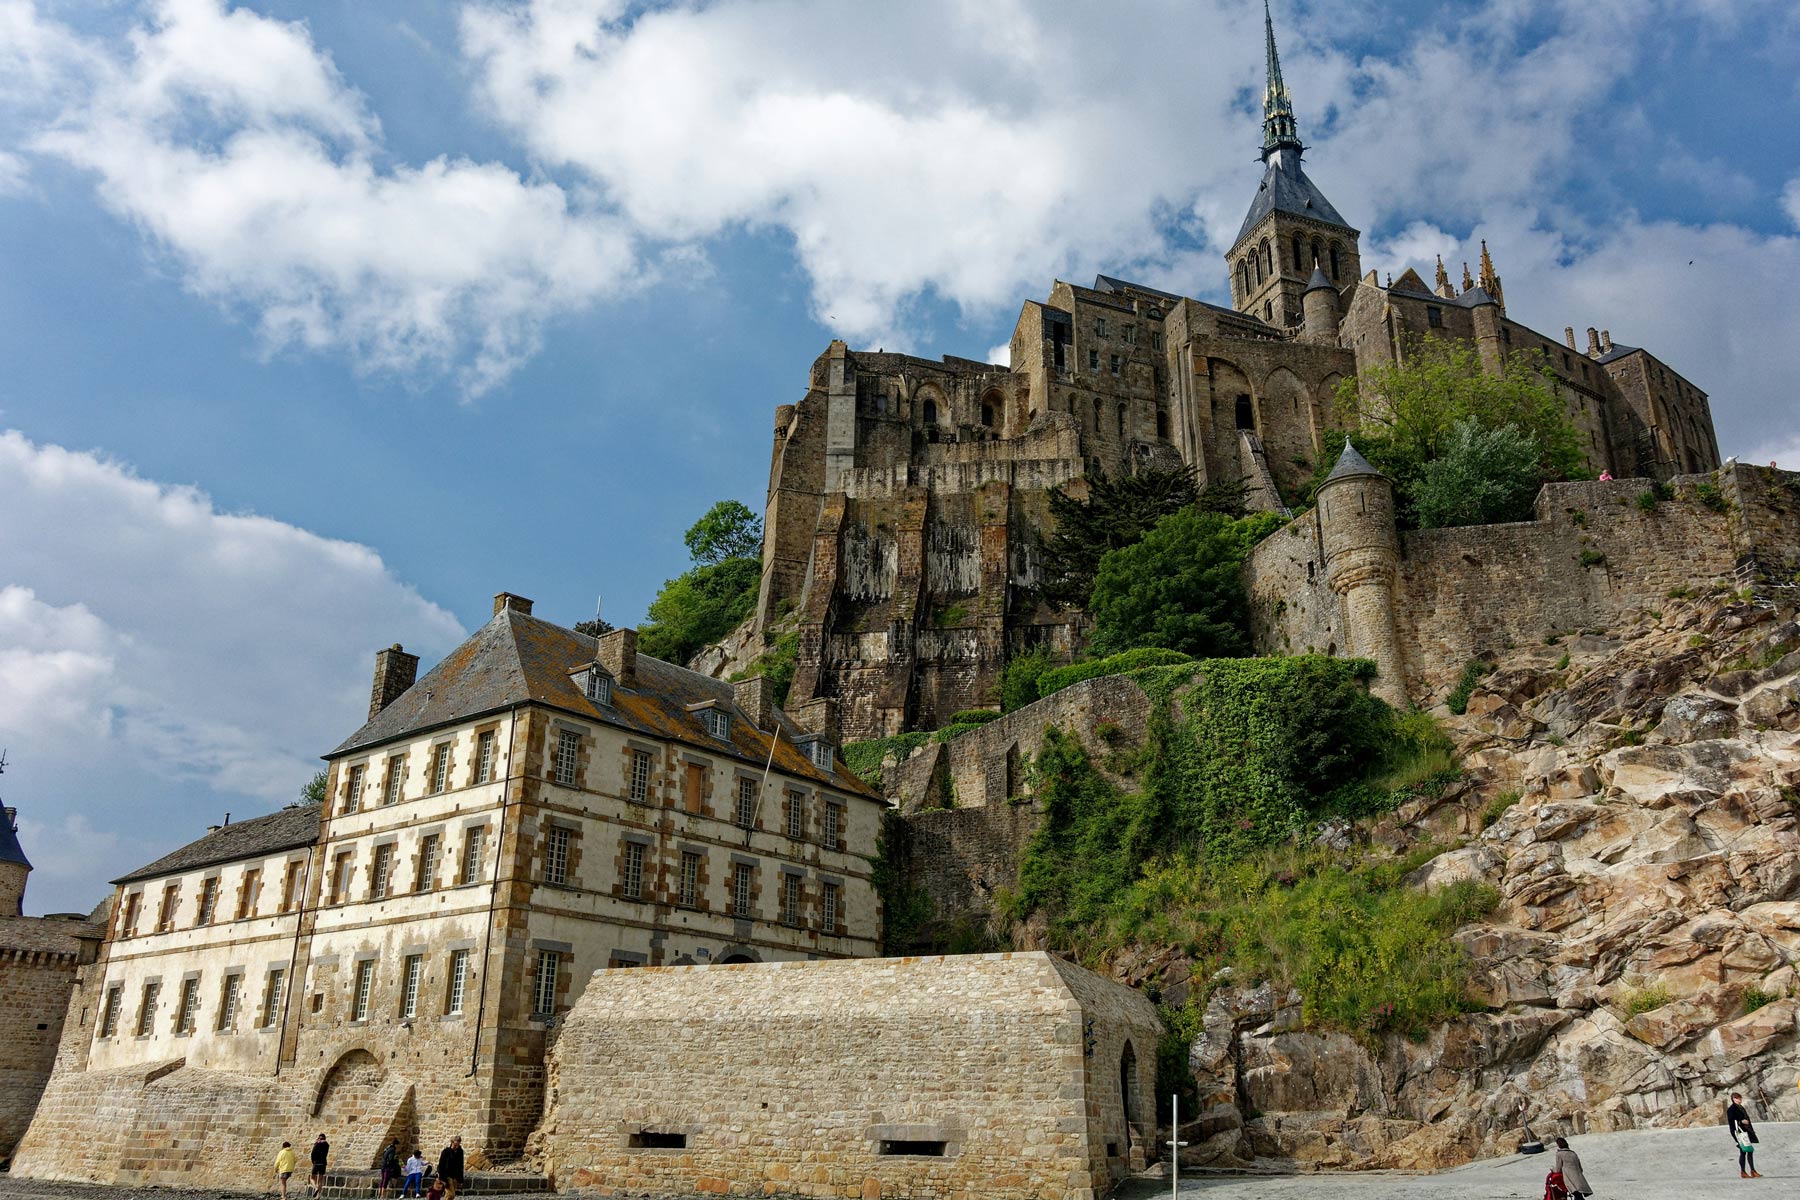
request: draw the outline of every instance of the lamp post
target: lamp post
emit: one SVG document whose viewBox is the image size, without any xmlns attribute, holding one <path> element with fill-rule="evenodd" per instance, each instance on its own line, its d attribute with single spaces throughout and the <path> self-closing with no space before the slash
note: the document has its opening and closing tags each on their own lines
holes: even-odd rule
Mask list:
<svg viewBox="0 0 1800 1200">
<path fill-rule="evenodd" d="M 1171 1168 L 1171 1197 L 1177 1197 L 1179 1189 L 1179 1149 L 1187 1145 L 1185 1141 L 1178 1140 L 1179 1130 L 1179 1094 L 1172 1094 L 1171 1119 L 1171 1139 L 1168 1144 L 1171 1150 L 1170 1162 Z"/>
</svg>

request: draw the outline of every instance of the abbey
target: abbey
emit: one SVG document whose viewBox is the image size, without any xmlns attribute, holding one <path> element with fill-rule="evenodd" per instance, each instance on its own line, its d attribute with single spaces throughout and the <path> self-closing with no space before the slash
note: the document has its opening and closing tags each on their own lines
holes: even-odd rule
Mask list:
<svg viewBox="0 0 1800 1200">
<path fill-rule="evenodd" d="M 1089 287 L 1057 280 L 1044 301 L 1026 302 L 1013 332 L 1009 367 L 946 356 L 942 361 L 852 350 L 835 340 L 813 365 L 804 396 L 776 410 L 758 630 L 797 618 L 801 653 L 792 699 L 837 698 L 848 739 L 942 726 L 955 712 L 992 703 L 1006 657 L 1038 645 L 1071 654 L 1083 640 L 1083 617 L 1039 598 L 1048 490 L 1150 464 L 1191 464 L 1201 481 L 1244 479 L 1255 507 L 1282 511 L 1319 462 L 1336 458 L 1326 433 L 1343 424 L 1332 403 L 1339 383 L 1372 365 L 1403 359 L 1420 338 L 1452 338 L 1473 346 L 1491 369 L 1516 353 L 1542 356 L 1595 473 L 1666 478 L 1720 465 L 1707 395 L 1648 351 L 1613 341 L 1608 331 L 1551 338 L 1508 317 L 1503 284 L 1484 243 L 1477 272 L 1454 283 L 1440 260 L 1430 285 L 1413 269 L 1385 282 L 1361 268 L 1360 235 L 1306 172 L 1298 129 L 1269 23 L 1261 179 L 1227 259 L 1230 308 L 1100 275 Z"/>
</svg>

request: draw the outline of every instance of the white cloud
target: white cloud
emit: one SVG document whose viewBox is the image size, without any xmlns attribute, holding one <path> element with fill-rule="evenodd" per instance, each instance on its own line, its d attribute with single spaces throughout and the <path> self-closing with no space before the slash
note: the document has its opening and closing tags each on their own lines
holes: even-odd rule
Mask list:
<svg viewBox="0 0 1800 1200">
<path fill-rule="evenodd" d="M 1010 343 L 1001 343 L 990 348 L 987 353 L 986 361 L 993 364 L 1003 366 L 1009 366 L 1011 354 Z"/>
<path fill-rule="evenodd" d="M 8 801 L 39 823 L 58 813 L 120 835 L 112 860 L 94 859 L 72 878 L 42 880 L 63 907 L 85 907 L 104 870 L 122 869 L 195 837 L 220 804 L 246 815 L 292 799 L 324 753 L 361 723 L 374 649 L 400 640 L 430 660 L 460 638 L 457 621 L 393 576 L 374 551 L 263 517 L 219 512 L 203 492 L 149 482 L 98 456 L 35 443 L 10 431 L 0 439 L 0 556 L 10 580 L 0 591 L 0 739 L 15 762 L 6 777 Z"/>
<path fill-rule="evenodd" d="M 165 0 L 117 53 L 104 52 L 39 19 L 31 45 L 14 56 L 38 63 L 38 74 L 67 74 L 68 45 L 81 47 L 86 93 L 33 141 L 33 147 L 96 173 L 103 203 L 141 227 L 199 293 L 250 313 L 271 350 L 291 345 L 345 352 L 363 368 L 426 374 L 452 370 L 472 396 L 493 387 L 538 348 L 544 324 L 642 276 L 632 238 L 617 220 L 582 205 L 552 181 L 526 180 L 507 167 L 445 156 L 420 165 L 379 165 L 379 123 L 302 26 L 218 6 L 217 0 Z"/>
<path fill-rule="evenodd" d="M 1782 206 L 1796 227 L 1800 229 L 1800 178 L 1796 178 L 1789 181 L 1782 194 Z"/>
</svg>

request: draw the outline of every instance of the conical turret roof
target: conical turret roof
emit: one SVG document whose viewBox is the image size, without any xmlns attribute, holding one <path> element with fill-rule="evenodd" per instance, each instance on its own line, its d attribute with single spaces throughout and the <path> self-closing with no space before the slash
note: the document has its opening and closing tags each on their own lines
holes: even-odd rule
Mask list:
<svg viewBox="0 0 1800 1200">
<path fill-rule="evenodd" d="M 1342 451 L 1334 467 L 1323 483 L 1328 484 L 1342 479 L 1363 476 L 1384 477 L 1381 472 L 1366 460 L 1356 449 L 1347 437 Z"/>
<path fill-rule="evenodd" d="M 1316 265 L 1305 289 L 1306 294 L 1320 289 L 1335 290 L 1334 286 L 1324 272 L 1322 266 Z"/>
<path fill-rule="evenodd" d="M 28 869 L 32 866 L 20 846 L 10 813 L 0 810 L 0 863 L 20 864 Z"/>
</svg>

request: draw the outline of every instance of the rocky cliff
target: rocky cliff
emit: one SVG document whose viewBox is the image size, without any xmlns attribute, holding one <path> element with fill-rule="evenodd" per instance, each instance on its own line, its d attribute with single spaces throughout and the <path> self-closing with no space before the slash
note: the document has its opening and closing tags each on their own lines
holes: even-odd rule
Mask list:
<svg viewBox="0 0 1800 1200">
<path fill-rule="evenodd" d="M 1465 758 L 1464 780 L 1358 831 L 1370 841 L 1403 849 L 1429 839 L 1450 847 L 1408 881 L 1422 887 L 1479 877 L 1503 897 L 1488 920 L 1457 935 L 1472 959 L 1471 983 L 1486 1009 L 1447 1021 L 1422 1039 L 1367 1039 L 1303 1029 L 1298 996 L 1272 987 L 1214 987 L 1189 1061 L 1201 1090 L 1201 1117 L 1183 1128 L 1195 1163 L 1233 1164 L 1268 1157 L 1327 1167 L 1437 1167 L 1516 1149 L 1524 1121 L 1540 1134 L 1718 1122 L 1727 1092 L 1742 1090 L 1755 1110 L 1784 1119 L 1800 1118 L 1800 1040 L 1800 631 L 1791 602 L 1772 607 L 1723 596 L 1673 599 L 1612 629 L 1498 653 L 1460 715 L 1438 710 Z M 1115 965 L 1120 976 L 1179 984 L 1186 972 L 1177 952 L 1143 953 Z"/>
</svg>

